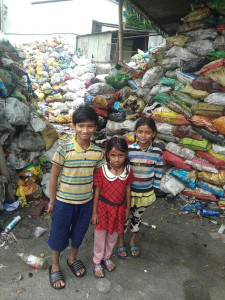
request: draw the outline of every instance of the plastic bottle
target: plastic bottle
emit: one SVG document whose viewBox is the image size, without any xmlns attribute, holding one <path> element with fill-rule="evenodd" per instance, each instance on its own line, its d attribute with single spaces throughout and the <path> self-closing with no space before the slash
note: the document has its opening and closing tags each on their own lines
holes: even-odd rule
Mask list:
<svg viewBox="0 0 225 300">
<path fill-rule="evenodd" d="M 18 216 L 16 217 L 15 217 L 13 221 L 5 228 L 5 232 L 7 233 L 22 219 L 20 218 L 22 217 Z"/>
<path fill-rule="evenodd" d="M 202 215 L 205 216 L 214 216 L 219 217 L 220 216 L 220 212 L 218 210 L 208 209 L 203 208 L 202 211 Z"/>
<path fill-rule="evenodd" d="M 24 253 L 17 253 L 17 254 L 21 259 L 22 260 L 27 264 L 32 267 L 36 269 L 41 269 L 45 270 L 46 269 L 48 265 L 48 261 L 46 259 L 35 256 L 30 254 Z"/>
</svg>

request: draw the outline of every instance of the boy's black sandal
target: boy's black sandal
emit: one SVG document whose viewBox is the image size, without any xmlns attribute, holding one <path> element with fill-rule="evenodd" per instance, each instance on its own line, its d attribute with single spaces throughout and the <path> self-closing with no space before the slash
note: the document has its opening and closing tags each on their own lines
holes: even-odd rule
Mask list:
<svg viewBox="0 0 225 300">
<path fill-rule="evenodd" d="M 50 266 L 49 269 L 49 278 L 51 287 L 55 289 L 61 289 L 65 288 L 65 284 L 64 286 L 55 287 L 54 284 L 55 282 L 56 284 L 56 282 L 61 280 L 65 282 L 64 279 L 63 275 L 61 271 L 61 270 L 53 272 L 51 272 L 52 268 L 52 266 Z"/>
<path fill-rule="evenodd" d="M 86 273 L 86 269 L 83 263 L 81 262 L 83 261 L 77 260 L 71 265 L 71 263 L 70 265 L 67 259 L 67 263 L 69 267 L 73 273 L 76 277 L 83 277 Z M 81 270 L 83 268 L 85 271 L 81 274 L 80 272 L 80 275 L 77 275 L 77 272 Z"/>
</svg>

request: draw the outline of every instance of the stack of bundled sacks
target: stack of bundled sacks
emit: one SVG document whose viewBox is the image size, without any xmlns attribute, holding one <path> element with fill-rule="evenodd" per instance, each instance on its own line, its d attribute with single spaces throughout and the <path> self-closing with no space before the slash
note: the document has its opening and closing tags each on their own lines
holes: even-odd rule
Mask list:
<svg viewBox="0 0 225 300">
<path fill-rule="evenodd" d="M 7 194 L 5 188 L 9 181 L 12 185 L 14 194 L 25 204 L 26 198 L 33 199 L 39 199 L 42 193 L 41 189 L 42 167 L 46 160 L 51 160 L 48 157 L 48 151 L 58 139 L 58 134 L 51 124 L 44 117 L 37 113 L 37 102 L 32 96 L 31 82 L 28 75 L 19 65 L 19 58 L 16 62 L 7 55 L 8 51 L 4 52 L 0 42 L 1 53 L 0 58 L 0 141 L 5 157 L 10 178 L 8 178 L 4 181 L 4 176 L 0 176 L 2 180 L 0 180 L 0 201 L 1 203 L 17 199 L 7 199 Z M 46 159 L 40 157 L 46 155 Z"/>
<path fill-rule="evenodd" d="M 103 76 L 96 77 L 96 66 L 88 59 L 82 58 L 80 52 L 75 50 L 66 40 L 61 37 L 56 37 L 42 42 L 37 42 L 29 44 L 23 44 L 18 46 L 18 50 L 22 53 L 23 59 L 23 68 L 28 72 L 32 85 L 34 91 L 33 95 L 38 101 L 39 110 L 41 114 L 46 116 L 50 122 L 61 123 L 65 124 L 71 122 L 72 111 L 78 107 L 79 105 L 84 103 L 84 96 L 89 85 L 100 81 Z"/>
<path fill-rule="evenodd" d="M 157 124 L 158 133 L 155 144 L 164 150 L 163 155 L 166 166 L 162 181 L 161 190 L 172 195 L 182 194 L 186 196 L 204 200 L 215 201 L 220 207 L 224 207 L 225 169 L 225 16 L 225 10 L 219 10 L 215 18 L 208 7 L 194 9 L 190 14 L 183 18 L 184 24 L 180 27 L 177 35 L 167 38 L 166 49 L 161 47 L 151 52 L 151 68 L 143 74 L 141 70 L 135 70 L 121 62 L 105 78 L 105 82 L 119 90 L 120 98 L 114 100 L 115 92 L 107 98 L 96 96 L 100 92 L 93 93 L 98 84 L 91 85 L 88 90 L 89 95 L 85 101 L 97 108 L 97 112 L 107 120 L 106 128 L 101 131 L 109 137 L 115 135 L 123 135 L 130 144 L 134 141 L 133 131 L 136 119 L 140 116 L 152 116 Z"/>
</svg>

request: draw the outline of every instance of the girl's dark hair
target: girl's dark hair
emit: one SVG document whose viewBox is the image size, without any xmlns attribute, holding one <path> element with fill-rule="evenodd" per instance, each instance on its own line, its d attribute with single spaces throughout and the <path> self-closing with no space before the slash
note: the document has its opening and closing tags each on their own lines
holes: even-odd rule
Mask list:
<svg viewBox="0 0 225 300">
<path fill-rule="evenodd" d="M 98 123 L 98 116 L 94 109 L 91 107 L 87 105 L 80 105 L 73 113 L 73 114 L 72 120 L 74 125 L 78 124 L 76 123 L 82 123 L 88 121 L 94 121 L 94 122 L 97 127 Z"/>
<path fill-rule="evenodd" d="M 128 145 L 125 139 L 123 138 L 117 137 L 113 137 L 107 141 L 107 144 L 105 153 L 105 157 L 108 164 L 110 163 L 109 158 L 108 156 L 110 151 L 114 148 L 117 150 L 125 153 L 128 154 Z M 124 163 L 124 166 L 127 166 L 129 164 L 129 160 L 127 157 Z"/>
<path fill-rule="evenodd" d="M 138 119 L 135 125 L 135 130 L 139 129 L 137 128 L 144 125 L 146 125 L 151 129 L 152 129 L 153 132 L 157 133 L 157 129 L 155 121 L 150 117 L 143 117 L 139 119 Z M 155 135 L 152 140 L 153 141 L 155 137 Z M 136 141 L 136 137 L 135 135 L 135 139 Z"/>
</svg>

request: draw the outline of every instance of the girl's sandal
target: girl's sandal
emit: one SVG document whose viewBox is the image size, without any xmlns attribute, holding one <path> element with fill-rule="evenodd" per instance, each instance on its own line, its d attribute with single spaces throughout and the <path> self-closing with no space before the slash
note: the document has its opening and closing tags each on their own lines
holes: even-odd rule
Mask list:
<svg viewBox="0 0 225 300">
<path fill-rule="evenodd" d="M 115 264 L 109 259 L 105 260 L 102 260 L 101 262 L 107 271 L 112 272 L 114 269 L 115 271 Z M 110 269 L 110 265 L 114 265 L 112 269 Z"/>
<path fill-rule="evenodd" d="M 103 268 L 100 264 L 98 265 L 93 265 L 93 272 L 95 276 L 95 277 L 100 278 L 104 278 L 105 276 Z M 103 272 L 102 273 L 102 275 L 96 273 L 99 271 Z"/>
</svg>

